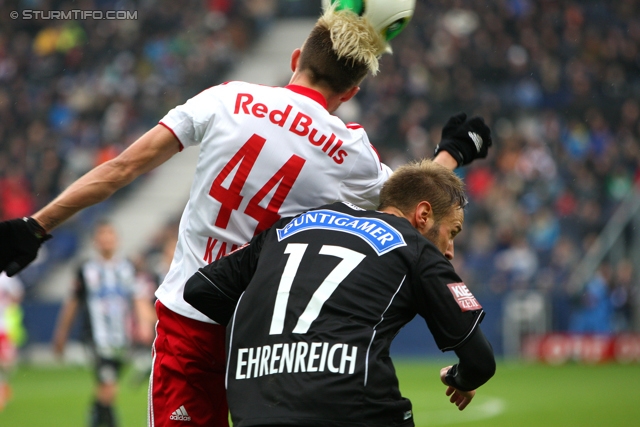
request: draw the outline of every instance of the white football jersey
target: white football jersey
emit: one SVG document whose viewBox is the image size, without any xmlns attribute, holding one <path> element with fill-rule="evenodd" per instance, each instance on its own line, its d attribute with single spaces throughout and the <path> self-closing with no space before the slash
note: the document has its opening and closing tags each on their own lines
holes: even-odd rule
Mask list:
<svg viewBox="0 0 640 427">
<path fill-rule="evenodd" d="M 200 145 L 200 153 L 189 200 L 180 221 L 178 242 L 170 270 L 156 293 L 157 298 L 172 311 L 196 320 L 213 322 L 182 299 L 184 284 L 198 269 L 223 256 L 247 242 L 256 234 L 268 228 L 281 217 L 292 216 L 321 205 L 337 201 L 347 201 L 363 208 L 377 208 L 380 189 L 391 173 L 390 168 L 381 163 L 364 130 L 358 124 L 346 124 L 327 111 L 325 98 L 316 91 L 301 86 L 271 87 L 239 82 L 229 82 L 206 90 L 169 112 L 159 123 L 172 131 L 184 148 L 194 145 Z"/>
</svg>

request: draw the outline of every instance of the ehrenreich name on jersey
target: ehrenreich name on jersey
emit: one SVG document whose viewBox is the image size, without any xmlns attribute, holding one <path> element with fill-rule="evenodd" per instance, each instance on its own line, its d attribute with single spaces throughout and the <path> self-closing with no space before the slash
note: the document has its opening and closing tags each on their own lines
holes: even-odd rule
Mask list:
<svg viewBox="0 0 640 427">
<path fill-rule="evenodd" d="M 312 372 L 342 374 L 354 374 L 356 365 L 357 347 L 342 343 L 313 342 L 309 343 L 301 341 L 292 343 L 276 343 L 259 347 L 241 348 L 237 349 L 237 365 L 235 373 L 235 379 L 249 379 L 269 375 L 285 373 L 289 374 L 296 373 Z"/>
<path fill-rule="evenodd" d="M 278 222 L 270 229 L 252 239 L 249 245 L 201 269 L 186 284 L 185 299 L 219 323 L 228 325 L 227 393 L 235 425 L 242 427 L 275 424 L 351 426 L 413 426 L 410 401 L 401 396 L 389 352 L 391 342 L 400 329 L 418 314 L 425 319 L 438 347 L 443 351 L 457 349 L 472 334 L 483 317 L 482 308 L 443 254 L 404 218 L 376 211 L 365 211 L 347 203 L 334 203 Z"/>
</svg>

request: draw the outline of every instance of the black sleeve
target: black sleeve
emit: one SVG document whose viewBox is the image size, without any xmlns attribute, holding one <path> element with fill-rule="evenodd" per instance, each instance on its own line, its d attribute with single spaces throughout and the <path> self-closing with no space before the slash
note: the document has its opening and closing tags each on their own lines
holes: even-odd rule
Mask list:
<svg viewBox="0 0 640 427">
<path fill-rule="evenodd" d="M 492 347 L 478 326 L 474 331 L 470 337 L 459 347 L 454 350 L 459 359 L 459 363 L 455 365 L 450 369 L 445 378 L 446 382 L 457 389 L 463 391 L 470 391 L 476 389 L 485 383 L 495 374 L 496 364 Z"/>
<path fill-rule="evenodd" d="M 219 324 L 226 325 L 233 314 L 238 300 L 250 282 L 256 269 L 260 253 L 265 240 L 271 230 L 270 229 L 253 238 L 250 243 L 222 258 L 198 270 L 186 283 L 183 296 L 186 302 Z"/>
<path fill-rule="evenodd" d="M 184 296 L 185 301 L 214 321 L 222 325 L 227 325 L 235 309 L 238 299 L 230 296 L 226 294 L 211 281 L 200 269 L 200 270 L 189 279 L 185 285 L 183 297 Z"/>
<path fill-rule="evenodd" d="M 457 274 L 451 264 L 434 245 L 425 243 L 419 257 L 414 274 L 417 279 L 412 281 L 415 298 L 416 310 L 425 320 L 439 348 L 443 351 L 455 350 L 467 340 L 482 320 L 484 313 L 481 306 Z"/>
</svg>

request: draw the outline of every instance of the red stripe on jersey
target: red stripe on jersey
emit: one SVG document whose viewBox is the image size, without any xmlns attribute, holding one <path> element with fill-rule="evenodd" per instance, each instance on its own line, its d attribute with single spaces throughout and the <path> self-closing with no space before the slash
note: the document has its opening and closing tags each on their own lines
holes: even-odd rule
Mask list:
<svg viewBox="0 0 640 427">
<path fill-rule="evenodd" d="M 377 156 L 380 164 L 380 168 L 382 171 L 381 162 L 382 164 L 380 156 L 376 148 L 371 144 L 370 145 L 371 147 L 374 152 Z"/>
<path fill-rule="evenodd" d="M 363 127 L 363 126 L 359 124 L 354 122 L 351 122 L 346 124 L 346 127 L 353 130 L 360 129 L 364 128 Z"/>
<path fill-rule="evenodd" d="M 166 124 L 161 121 L 160 120 L 159 124 L 167 129 L 172 133 L 179 143 L 180 147 L 179 149 L 180 153 L 182 150 L 183 152 L 184 146 L 172 128 L 171 128 Z"/>
<path fill-rule="evenodd" d="M 321 105 L 327 110 L 327 102 L 325 98 L 321 93 L 310 88 L 297 85 L 286 85 L 285 88 L 302 95 L 307 97 L 317 102 Z"/>
</svg>

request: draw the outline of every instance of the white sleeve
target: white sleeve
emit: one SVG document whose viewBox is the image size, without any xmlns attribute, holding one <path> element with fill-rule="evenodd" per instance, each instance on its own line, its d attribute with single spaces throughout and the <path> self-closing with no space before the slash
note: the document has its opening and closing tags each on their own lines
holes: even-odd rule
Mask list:
<svg viewBox="0 0 640 427">
<path fill-rule="evenodd" d="M 200 144 L 203 138 L 206 129 L 215 114 L 215 98 L 214 94 L 215 86 L 204 91 L 190 99 L 186 103 L 172 109 L 158 122 L 171 130 L 178 139 L 184 148 L 191 146 Z"/>
<path fill-rule="evenodd" d="M 363 130 L 363 141 L 364 146 L 347 178 L 340 183 L 340 194 L 341 200 L 350 202 L 364 209 L 377 209 L 379 202 L 379 196 L 382 186 L 393 172 L 389 167 L 381 162 L 378 154 L 370 143 L 366 134 Z"/>
</svg>

